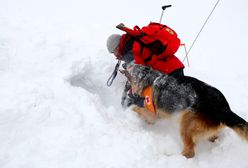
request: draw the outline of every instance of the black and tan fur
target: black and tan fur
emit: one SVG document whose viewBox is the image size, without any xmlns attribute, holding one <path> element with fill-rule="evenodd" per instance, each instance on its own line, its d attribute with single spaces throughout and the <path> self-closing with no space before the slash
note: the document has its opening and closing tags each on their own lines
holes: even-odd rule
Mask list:
<svg viewBox="0 0 248 168">
<path fill-rule="evenodd" d="M 159 117 L 163 115 L 170 115 L 177 112 L 180 112 L 180 133 L 184 146 L 182 154 L 188 158 L 194 157 L 195 153 L 195 145 L 200 138 L 205 137 L 212 141 L 213 141 L 217 138 L 216 134 L 223 128 L 226 126 L 234 130 L 241 137 L 248 141 L 248 123 L 243 119 L 231 111 L 228 103 L 223 94 L 217 89 L 195 78 L 186 76 L 175 78 L 166 75 L 145 66 L 133 64 L 128 66 L 128 69 L 126 75 L 131 83 L 132 85 L 133 92 L 140 94 L 144 88 L 152 85 L 153 93 L 154 103 L 159 114 Z M 133 109 L 149 122 L 154 122 L 157 116 L 153 115 L 144 108 L 136 107 Z"/>
</svg>

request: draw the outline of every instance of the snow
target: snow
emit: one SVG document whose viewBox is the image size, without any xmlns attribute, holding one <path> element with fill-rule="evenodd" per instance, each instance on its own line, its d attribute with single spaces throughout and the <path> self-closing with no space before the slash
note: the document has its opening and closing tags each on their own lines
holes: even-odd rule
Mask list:
<svg viewBox="0 0 248 168">
<path fill-rule="evenodd" d="M 160 6 L 166 3 L 161 1 L 152 2 L 147 0 L 106 1 L 52 0 L 41 0 L 37 1 L 27 0 L 20 1 L 16 0 L 2 1 L 0 3 L 0 130 L 0 168 L 76 168 L 80 167 L 101 168 L 115 168 L 130 167 L 140 168 L 178 167 L 192 168 L 197 167 L 230 168 L 235 167 L 244 168 L 248 167 L 247 157 L 248 145 L 235 134 L 232 130 L 228 128 L 221 132 L 220 137 L 215 143 L 204 141 L 197 145 L 195 158 L 187 159 L 181 155 L 182 143 L 179 135 L 177 121 L 173 118 L 167 121 L 158 121 L 155 125 L 150 125 L 141 120 L 131 109 L 122 109 L 120 103 L 122 89 L 125 83 L 125 78 L 119 74 L 110 88 L 106 86 L 106 81 L 112 72 L 116 62 L 112 55 L 108 54 L 105 45 L 107 37 L 112 33 L 122 33 L 114 27 L 121 22 L 129 26 L 144 25 L 151 21 L 158 21 L 161 13 Z M 226 97 L 235 113 L 248 120 L 248 90 L 246 42 L 248 25 L 246 19 L 248 15 L 246 8 L 248 1 L 237 0 L 234 5 L 232 1 L 221 1 L 191 52 L 189 56 L 191 66 L 185 69 L 185 73 L 198 78 L 220 89 Z M 182 40 L 189 47 L 216 1 L 205 1 L 189 0 L 184 2 L 180 1 L 165 2 L 174 6 L 166 11 L 163 21 L 175 29 Z M 180 59 L 184 58 L 183 47 L 177 53 Z"/>
</svg>

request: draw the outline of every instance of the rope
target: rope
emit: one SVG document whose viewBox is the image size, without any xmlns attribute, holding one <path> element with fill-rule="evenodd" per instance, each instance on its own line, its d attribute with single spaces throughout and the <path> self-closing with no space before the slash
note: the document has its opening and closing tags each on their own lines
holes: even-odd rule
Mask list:
<svg viewBox="0 0 248 168">
<path fill-rule="evenodd" d="M 187 51 L 186 44 L 182 44 L 183 48 L 184 46 L 185 56 L 187 60 L 188 67 L 190 67 L 188 55 L 187 57 Z"/>
<path fill-rule="evenodd" d="M 183 63 L 187 57 L 188 60 L 188 56 L 190 52 L 198 38 L 203 29 L 210 18 L 212 14 L 216 8 L 220 1 L 221 0 L 218 0 L 213 8 L 211 12 L 208 16 L 206 20 L 200 30 L 193 42 L 190 47 L 185 57 L 184 56 Z"/>
</svg>

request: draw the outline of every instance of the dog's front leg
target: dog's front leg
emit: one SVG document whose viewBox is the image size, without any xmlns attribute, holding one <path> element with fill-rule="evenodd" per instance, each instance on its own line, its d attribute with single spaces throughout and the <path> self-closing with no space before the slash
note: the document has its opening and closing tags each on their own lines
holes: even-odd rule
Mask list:
<svg viewBox="0 0 248 168">
<path fill-rule="evenodd" d="M 157 118 L 156 114 L 151 112 L 146 109 L 142 107 L 135 106 L 132 110 L 135 112 L 137 112 L 141 118 L 145 120 L 146 122 L 150 124 L 154 124 Z"/>
</svg>

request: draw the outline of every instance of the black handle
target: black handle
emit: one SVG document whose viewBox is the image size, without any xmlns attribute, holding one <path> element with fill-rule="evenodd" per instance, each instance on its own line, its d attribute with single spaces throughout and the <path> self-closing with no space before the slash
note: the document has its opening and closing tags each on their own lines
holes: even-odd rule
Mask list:
<svg viewBox="0 0 248 168">
<path fill-rule="evenodd" d="M 122 23 L 121 23 L 117 25 L 116 28 L 121 29 L 126 26 Z"/>
<path fill-rule="evenodd" d="M 166 10 L 164 9 L 171 7 L 173 5 L 164 5 L 166 6 L 162 6 L 162 10 Z"/>
</svg>

